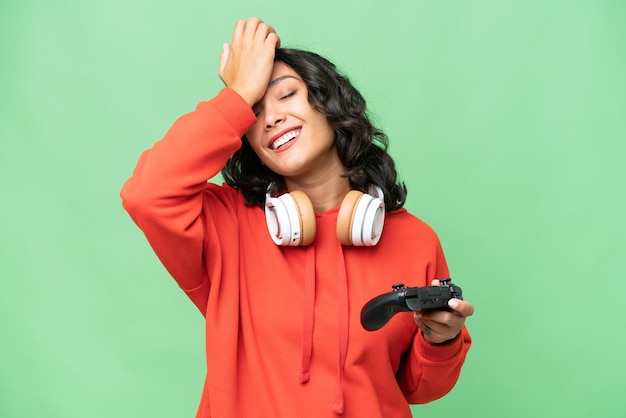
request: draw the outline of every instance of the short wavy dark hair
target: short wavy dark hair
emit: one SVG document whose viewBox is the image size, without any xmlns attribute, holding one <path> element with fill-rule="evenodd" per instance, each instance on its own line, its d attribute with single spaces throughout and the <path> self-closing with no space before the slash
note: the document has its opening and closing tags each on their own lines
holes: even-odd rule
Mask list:
<svg viewBox="0 0 626 418">
<path fill-rule="evenodd" d="M 335 65 L 323 57 L 315 53 L 299 49 L 277 48 L 274 61 L 282 62 L 291 68 L 301 77 L 308 89 L 308 101 L 316 110 L 325 115 L 335 134 L 335 145 L 340 159 L 347 170 L 345 174 L 353 189 L 365 191 L 369 185 L 377 185 L 384 191 L 386 210 L 399 209 L 405 204 L 407 190 L 403 182 L 399 182 L 394 161 L 388 153 L 388 138 L 385 133 L 372 124 L 366 110 L 366 103 L 363 97 L 345 76 L 339 73 Z M 285 185 L 284 179 L 264 166 L 244 136 L 241 148 L 231 156 L 222 171 L 226 183 L 242 191 L 248 205 L 264 206 L 266 191 L 270 183 L 274 182 L 284 189 Z"/>
</svg>

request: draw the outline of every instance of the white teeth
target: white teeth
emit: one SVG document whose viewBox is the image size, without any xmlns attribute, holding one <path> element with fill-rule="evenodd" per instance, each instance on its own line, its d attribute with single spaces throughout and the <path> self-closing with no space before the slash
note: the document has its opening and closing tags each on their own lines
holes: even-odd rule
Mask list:
<svg viewBox="0 0 626 418">
<path fill-rule="evenodd" d="M 299 129 L 291 131 L 290 131 L 280 137 L 271 144 L 271 149 L 275 150 L 282 146 L 294 138 L 299 135 L 300 131 Z"/>
</svg>

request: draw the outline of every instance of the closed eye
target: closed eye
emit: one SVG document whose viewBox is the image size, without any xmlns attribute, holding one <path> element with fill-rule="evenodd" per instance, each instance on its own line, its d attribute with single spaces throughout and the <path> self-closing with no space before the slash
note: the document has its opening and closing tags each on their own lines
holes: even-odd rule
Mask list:
<svg viewBox="0 0 626 418">
<path fill-rule="evenodd" d="M 281 97 L 280 100 L 288 99 L 289 98 L 295 95 L 296 93 L 295 89 L 294 91 L 291 92 L 286 95 Z"/>
<path fill-rule="evenodd" d="M 278 98 L 278 101 L 280 101 L 288 99 L 291 97 L 295 96 L 297 92 L 297 90 L 295 90 L 285 95 Z M 253 111 L 255 116 L 258 118 L 264 109 L 260 106 L 258 107 L 253 107 Z"/>
</svg>

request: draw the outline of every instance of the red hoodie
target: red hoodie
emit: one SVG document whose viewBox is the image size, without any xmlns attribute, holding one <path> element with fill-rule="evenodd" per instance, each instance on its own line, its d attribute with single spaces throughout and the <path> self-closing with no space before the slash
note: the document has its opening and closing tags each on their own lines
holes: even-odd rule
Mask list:
<svg viewBox="0 0 626 418">
<path fill-rule="evenodd" d="M 206 346 L 207 376 L 197 416 L 202 418 L 267 417 L 412 417 L 408 404 L 429 402 L 446 394 L 455 385 L 471 341 L 465 328 L 455 341 L 445 346 L 431 346 L 421 336 L 411 314 L 398 314 L 379 331 L 367 332 L 360 324 L 360 309 L 371 298 L 391 290 L 392 283 L 402 282 L 409 286 L 426 286 L 432 279 L 450 276 L 438 237 L 430 227 L 403 209 L 387 214 L 381 239 L 375 247 L 349 247 L 340 245 L 335 232 L 338 208 L 316 214 L 317 229 L 314 243 L 306 247 L 276 247 L 268 233 L 262 208 L 246 206 L 242 193 L 230 186 L 207 183 L 207 179 L 216 175 L 241 144 L 241 137 L 257 120 L 247 103 L 231 89 L 225 88 L 211 101 L 199 103 L 195 111 L 178 118 L 164 138 L 142 154 L 132 176 L 121 190 L 124 207 L 144 233 L 162 263 L 206 318 Z"/>
</svg>

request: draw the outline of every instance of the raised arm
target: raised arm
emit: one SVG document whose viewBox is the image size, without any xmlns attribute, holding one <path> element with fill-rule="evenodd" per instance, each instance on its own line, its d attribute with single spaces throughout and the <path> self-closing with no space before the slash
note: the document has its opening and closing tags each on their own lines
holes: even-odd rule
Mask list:
<svg viewBox="0 0 626 418">
<path fill-rule="evenodd" d="M 163 264 L 197 306 L 204 314 L 211 280 L 205 260 L 208 236 L 216 231 L 214 218 L 220 213 L 220 223 L 229 222 L 222 214 L 231 215 L 230 222 L 236 222 L 227 199 L 216 198 L 210 202 L 217 207 L 207 207 L 204 191 L 208 188 L 207 181 L 221 170 L 230 156 L 241 146 L 241 137 L 257 121 L 250 107 L 263 96 L 271 75 L 275 50 L 280 41 L 273 28 L 257 18 L 236 22 L 231 44 L 225 44 L 219 62 L 219 76 L 227 86 L 213 100 L 200 103 L 194 111 L 179 118 L 161 140 L 142 154 L 131 177 L 124 185 L 121 194 L 124 207 L 143 232 Z"/>
<path fill-rule="evenodd" d="M 203 213 L 203 192 L 207 187 L 207 180 L 219 172 L 229 157 L 240 147 L 241 137 L 256 119 L 247 103 L 234 90 L 224 89 L 212 101 L 200 103 L 194 111 L 179 118 L 161 141 L 142 153 L 130 179 L 124 184 L 121 194 L 123 206 L 146 236 L 155 252 L 170 273 L 203 313 L 209 288 L 209 279 L 203 258 L 203 247 L 206 241 L 205 231 L 209 230 L 206 224 L 213 221 L 211 213 Z"/>
</svg>

